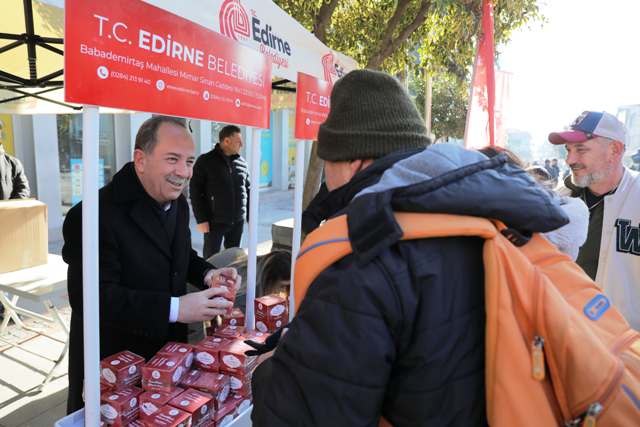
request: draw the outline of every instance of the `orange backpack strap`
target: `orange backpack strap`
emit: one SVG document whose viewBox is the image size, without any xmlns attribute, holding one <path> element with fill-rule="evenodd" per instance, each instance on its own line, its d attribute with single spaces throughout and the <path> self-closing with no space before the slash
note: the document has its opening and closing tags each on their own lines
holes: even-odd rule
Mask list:
<svg viewBox="0 0 640 427">
<path fill-rule="evenodd" d="M 320 227 L 307 236 L 301 247 L 296 262 L 294 280 L 294 300 L 296 313 L 310 285 L 317 276 L 328 267 L 353 251 L 349 238 L 346 214 L 327 221 Z M 460 215 L 395 212 L 395 218 L 403 233 L 402 240 L 406 240 L 455 236 L 473 236 L 488 239 L 494 237 L 498 231 L 493 223 L 489 219 Z"/>
</svg>

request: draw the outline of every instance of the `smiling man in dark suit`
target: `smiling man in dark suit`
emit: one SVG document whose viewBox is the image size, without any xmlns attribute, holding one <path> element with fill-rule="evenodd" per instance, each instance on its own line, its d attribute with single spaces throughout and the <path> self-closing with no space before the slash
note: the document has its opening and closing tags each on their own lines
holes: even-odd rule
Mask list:
<svg viewBox="0 0 640 427">
<path fill-rule="evenodd" d="M 182 192 L 192 175 L 195 150 L 193 141 L 182 120 L 164 116 L 156 116 L 143 123 L 136 137 L 134 161 L 126 164 L 100 192 L 99 224 L 100 244 L 100 358 L 125 350 L 130 350 L 148 359 L 168 341 L 187 341 L 187 323 L 207 320 L 223 313 L 232 303 L 216 297 L 225 292 L 224 283 L 239 288 L 240 278 L 234 269 L 216 269 L 197 255 L 191 247 L 188 204 Z M 81 203 L 69 210 L 63 227 L 64 243 L 62 254 L 68 265 L 68 290 L 72 309 L 69 364 L 69 393 L 67 409 L 69 413 L 82 407 L 83 361 Z M 186 294 L 186 281 L 198 287 L 203 291 Z"/>
</svg>

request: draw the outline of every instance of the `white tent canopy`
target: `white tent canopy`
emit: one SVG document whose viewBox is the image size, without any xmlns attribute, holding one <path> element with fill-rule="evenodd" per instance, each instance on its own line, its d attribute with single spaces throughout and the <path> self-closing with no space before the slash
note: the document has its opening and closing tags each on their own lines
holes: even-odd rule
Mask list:
<svg viewBox="0 0 640 427">
<path fill-rule="evenodd" d="M 302 72 L 324 80 L 336 80 L 341 72 L 357 68 L 357 64 L 353 59 L 331 49 L 325 45 L 299 23 L 270 0 L 193 0 L 186 2 L 171 0 L 141 0 L 147 3 L 161 8 L 232 38 L 244 45 L 259 51 L 272 58 L 272 75 L 297 82 L 297 72 Z"/>
<path fill-rule="evenodd" d="M 207 28 L 235 39 L 240 43 L 259 51 L 270 57 L 273 63 L 272 76 L 296 82 L 299 71 L 324 80 L 335 81 L 344 72 L 357 68 L 357 64 L 353 59 L 331 49 L 321 42 L 311 33 L 270 0 L 192 0 L 183 2 L 172 0 L 141 0 L 147 3 L 188 19 Z M 65 106 L 63 90 L 59 89 L 44 87 L 20 88 L 23 92 L 38 93 L 45 89 L 52 90 L 41 95 L 56 103 L 33 97 L 24 97 L 2 104 L 3 99 L 19 98 L 20 94 L 0 89 L 0 114 L 66 114 L 76 112 L 81 108 L 73 103 Z M 62 39 L 64 31 L 64 0 L 31 0 L 35 33 L 41 37 Z M 0 19 L 1 32 L 21 35 L 27 32 L 24 17 L 22 0 L 4 0 L 9 2 L 4 6 Z M 0 39 L 0 71 L 8 70 L 13 74 L 29 77 L 29 63 L 26 50 L 17 49 L 1 52 L 4 45 Z M 63 57 L 39 46 L 36 52 L 36 64 L 42 75 L 63 69 Z M 110 112 L 123 112 L 123 110 L 110 110 Z M 254 34 L 254 27 L 259 30 Z"/>
</svg>

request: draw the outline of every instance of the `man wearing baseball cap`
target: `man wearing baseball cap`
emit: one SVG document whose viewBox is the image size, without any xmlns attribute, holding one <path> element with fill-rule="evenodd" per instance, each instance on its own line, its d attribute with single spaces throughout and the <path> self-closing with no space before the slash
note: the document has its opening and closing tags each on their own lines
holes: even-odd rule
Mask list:
<svg viewBox="0 0 640 427">
<path fill-rule="evenodd" d="M 565 179 L 565 188 L 561 191 L 584 200 L 590 212 L 589 228 L 587 240 L 580 250 L 576 261 L 585 271 L 598 284 L 625 316 L 633 328 L 640 329 L 640 178 L 636 172 L 624 167 L 622 161 L 625 149 L 626 127 L 614 116 L 605 112 L 584 111 L 573 123 L 568 131 L 551 133 L 548 138 L 552 144 L 564 144 L 567 151 L 566 161 L 571 170 L 571 175 Z"/>
</svg>

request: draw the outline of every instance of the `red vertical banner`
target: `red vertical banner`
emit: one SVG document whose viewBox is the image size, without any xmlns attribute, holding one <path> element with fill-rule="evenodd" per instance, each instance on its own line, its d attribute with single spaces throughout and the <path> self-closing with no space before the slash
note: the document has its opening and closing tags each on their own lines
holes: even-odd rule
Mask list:
<svg viewBox="0 0 640 427">
<path fill-rule="evenodd" d="M 296 139 L 307 140 L 316 140 L 318 135 L 319 127 L 326 119 L 329 113 L 330 107 L 330 96 L 332 88 L 331 82 L 325 81 L 303 73 L 298 73 L 296 105 L 296 119 L 294 135 Z"/>
<path fill-rule="evenodd" d="M 491 0 L 483 0 L 482 33 L 479 39 L 472 80 L 470 98 L 465 131 L 465 148 L 477 148 L 496 145 L 495 96 L 495 74 L 494 61 L 495 57 L 493 7 Z"/>
</svg>

